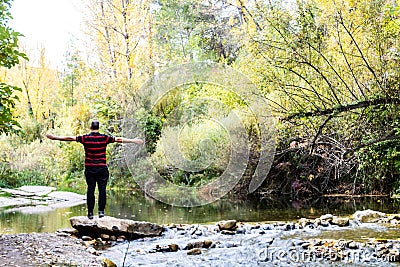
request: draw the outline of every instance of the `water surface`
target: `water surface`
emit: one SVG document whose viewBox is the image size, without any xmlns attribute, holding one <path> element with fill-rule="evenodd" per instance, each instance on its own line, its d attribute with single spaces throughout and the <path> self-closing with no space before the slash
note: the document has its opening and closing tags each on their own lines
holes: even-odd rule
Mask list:
<svg viewBox="0 0 400 267">
<path fill-rule="evenodd" d="M 399 201 L 388 198 L 356 198 L 352 199 L 334 198 L 328 198 L 305 202 L 293 201 L 289 199 L 234 201 L 223 199 L 208 205 L 190 208 L 173 207 L 144 196 L 140 191 L 109 191 L 106 214 L 113 217 L 143 221 L 148 221 L 160 224 L 178 223 L 187 224 L 206 224 L 228 219 L 234 219 L 245 222 L 290 221 L 298 219 L 302 217 L 315 218 L 323 214 L 329 213 L 339 216 L 351 215 L 358 210 L 370 209 L 382 211 L 388 213 L 398 213 L 400 206 Z M 86 205 L 79 205 L 73 207 L 56 209 L 49 211 L 45 209 L 33 209 L 28 212 L 14 211 L 4 208 L 0 210 L 0 233 L 54 232 L 58 229 L 70 227 L 69 218 L 73 216 L 86 215 Z"/>
</svg>

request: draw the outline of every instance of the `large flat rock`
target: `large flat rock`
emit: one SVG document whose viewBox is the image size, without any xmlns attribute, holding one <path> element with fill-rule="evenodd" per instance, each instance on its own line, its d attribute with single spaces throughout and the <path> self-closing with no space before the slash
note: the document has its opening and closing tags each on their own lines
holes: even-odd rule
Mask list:
<svg viewBox="0 0 400 267">
<path fill-rule="evenodd" d="M 41 213 L 58 208 L 63 208 L 70 207 L 86 203 L 86 196 L 71 192 L 55 191 L 56 187 L 42 186 L 23 186 L 19 188 L 13 189 L 0 188 L 0 193 L 3 192 L 3 194 L 0 198 L 0 208 L 7 208 L 7 212 L 13 212 L 17 211 L 23 213 Z"/>
<path fill-rule="evenodd" d="M 384 218 L 387 217 L 385 213 L 368 209 L 369 210 L 356 211 L 353 215 L 354 220 L 358 222 L 365 223 L 373 223 L 379 221 L 379 220 Z"/>
<path fill-rule="evenodd" d="M 81 195 L 73 192 L 71 192 L 56 191 L 49 194 L 47 195 L 50 197 L 56 199 L 68 201 L 81 201 L 86 199 L 86 197 L 85 195 Z"/>
<path fill-rule="evenodd" d="M 97 235 L 104 234 L 114 235 L 116 236 L 123 235 L 129 239 L 136 239 L 141 237 L 158 236 L 162 234 L 163 228 L 162 226 L 153 223 L 141 221 L 136 221 L 124 219 L 120 219 L 108 216 L 102 218 L 98 218 L 97 216 L 93 219 L 89 219 L 85 216 L 78 216 L 70 218 L 71 226 L 79 231 L 80 235 L 99 236 Z"/>
<path fill-rule="evenodd" d="M 17 206 L 30 205 L 32 201 L 28 199 L 22 198 L 14 198 L 0 197 L 0 207 L 8 207 Z"/>
<path fill-rule="evenodd" d="M 19 188 L 19 190 L 34 194 L 34 195 L 39 196 L 43 196 L 47 195 L 52 192 L 56 190 L 56 188 L 55 187 L 45 186 L 23 186 Z"/>
</svg>

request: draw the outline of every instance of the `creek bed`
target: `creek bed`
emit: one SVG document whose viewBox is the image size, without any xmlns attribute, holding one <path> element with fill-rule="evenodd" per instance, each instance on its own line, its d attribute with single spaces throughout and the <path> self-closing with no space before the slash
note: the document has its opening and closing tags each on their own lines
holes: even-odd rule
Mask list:
<svg viewBox="0 0 400 267">
<path fill-rule="evenodd" d="M 400 243 L 397 239 L 400 233 L 399 228 L 384 226 L 378 223 L 358 224 L 352 222 L 349 226 L 343 227 L 332 225 L 326 227 L 308 225 L 302 228 L 298 223 L 271 222 L 273 223 L 249 224 L 238 224 L 238 228 L 233 233 L 223 234 L 215 224 L 207 225 L 196 225 L 168 227 L 161 237 L 136 240 L 117 245 L 107 249 L 101 255 L 114 261 L 119 266 L 257 266 L 384 266 L 400 266 L 399 261 Z M 379 253 L 383 245 L 397 252 L 389 257 Z M 195 255 L 188 255 L 197 244 L 201 244 Z M 171 243 L 176 245 L 180 248 L 175 252 L 171 252 Z M 385 233 L 388 229 L 391 236 L 386 235 L 384 242 L 381 234 Z M 206 242 L 213 245 L 207 248 L 203 247 Z M 360 231 L 362 237 L 355 238 Z M 364 235 L 369 233 L 368 237 Z M 390 237 L 394 239 L 385 239 Z"/>
</svg>

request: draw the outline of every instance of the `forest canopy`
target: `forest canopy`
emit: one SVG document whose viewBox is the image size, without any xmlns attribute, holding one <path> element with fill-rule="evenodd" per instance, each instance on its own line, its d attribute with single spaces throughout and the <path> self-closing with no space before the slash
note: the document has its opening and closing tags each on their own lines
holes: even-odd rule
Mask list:
<svg viewBox="0 0 400 267">
<path fill-rule="evenodd" d="M 141 1 L 119 0 L 85 0 L 83 10 L 85 14 L 85 34 L 88 39 L 89 58 L 78 48 L 66 52 L 65 65 L 61 71 L 49 67 L 44 49 L 27 60 L 22 47 L 17 42 L 20 35 L 7 26 L 11 1 L 3 0 L 0 7 L 0 62 L 1 66 L 0 103 L 0 130 L 2 134 L 0 146 L 0 186 L 12 187 L 24 184 L 44 184 L 83 190 L 83 148 L 77 144 L 53 143 L 43 139 L 46 132 L 75 135 L 87 132 L 91 119 L 100 119 L 102 132 L 118 136 L 123 134 L 121 126 L 127 109 L 142 85 L 149 79 L 173 66 L 193 62 L 213 62 L 226 65 L 248 77 L 258 90 L 255 94 L 267 101 L 276 124 L 276 149 L 271 170 L 257 193 L 262 195 L 285 194 L 300 198 L 329 194 L 398 194 L 400 183 L 399 109 L 400 45 L 400 2 L 390 0 L 312 0 L 283 1 L 237 0 L 145 0 Z M 140 109 L 135 117 L 145 133 L 148 156 L 154 167 L 166 180 L 178 185 L 197 186 L 206 184 L 223 173 L 229 159 L 229 136 L 213 124 L 202 121 L 186 127 L 179 145 L 185 155 L 195 160 L 201 157 L 199 147 L 203 139 L 212 140 L 216 148 L 216 161 L 199 171 L 185 171 L 169 164 L 160 145 L 165 137 L 179 130 L 171 116 L 177 116 L 176 107 L 191 111 L 195 116 L 213 113 L 208 103 L 195 101 L 189 106 L 180 106 L 198 97 L 215 99 L 232 111 L 243 105 L 241 99 L 215 85 L 191 84 L 171 91 L 153 107 Z M 110 186 L 136 188 L 136 183 L 132 176 L 141 177 L 142 162 L 138 160 L 136 171 L 132 174 L 126 169 L 121 145 L 112 145 L 108 151 L 111 179 Z M 247 118 L 245 124 L 250 140 L 250 155 L 244 175 L 233 191 L 236 196 L 247 197 L 250 181 L 260 154 L 259 134 L 256 123 Z M 19 126 L 19 133 L 4 135 L 13 131 Z"/>
</svg>

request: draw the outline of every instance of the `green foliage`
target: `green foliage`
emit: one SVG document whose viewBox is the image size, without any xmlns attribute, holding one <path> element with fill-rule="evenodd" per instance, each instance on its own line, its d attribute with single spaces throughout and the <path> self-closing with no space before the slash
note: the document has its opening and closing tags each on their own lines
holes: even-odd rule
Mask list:
<svg viewBox="0 0 400 267">
<path fill-rule="evenodd" d="M 360 149 L 357 154 L 359 158 L 359 170 L 364 178 L 364 185 L 369 190 L 379 190 L 385 192 L 399 193 L 400 187 L 400 143 L 399 139 L 400 135 L 400 118 L 399 107 L 396 105 L 379 105 L 381 106 L 372 107 L 366 110 L 366 124 L 369 126 L 367 131 L 369 138 L 363 137 L 362 142 L 369 145 Z"/>
<path fill-rule="evenodd" d="M 124 109 L 144 80 L 172 64 L 201 60 L 227 63 L 251 78 L 263 97 L 268 99 L 275 115 L 282 119 L 277 130 L 279 149 L 273 181 L 285 192 L 293 190 L 291 182 L 298 179 L 305 189 L 324 191 L 330 189 L 343 194 L 354 180 L 362 182 L 364 193 L 396 191 L 399 184 L 399 143 L 400 113 L 396 104 L 382 104 L 343 111 L 343 107 L 376 99 L 395 99 L 399 97 L 400 73 L 400 29 L 399 8 L 393 1 L 379 0 L 344 1 L 339 4 L 329 1 L 292 1 L 295 6 L 289 8 L 286 1 L 242 1 L 160 0 L 153 6 L 140 5 L 147 12 L 141 12 L 131 3 L 119 14 L 120 1 L 104 1 L 104 15 L 93 9 L 97 16 L 92 25 L 102 42 L 94 58 L 99 58 L 98 62 L 85 65 L 76 50 L 68 54 L 66 65 L 59 84 L 53 87 L 59 97 L 51 112 L 56 123 L 50 128 L 61 135 L 73 135 L 87 133 L 91 118 L 99 119 L 106 133 L 121 134 L 120 122 Z M 229 160 L 230 150 L 229 134 L 206 120 L 223 122 L 232 127 L 233 134 L 237 129 L 229 115 L 244 107 L 247 101 L 228 89 L 214 85 L 198 83 L 183 85 L 170 91 L 154 104 L 144 95 L 143 108 L 134 116 L 145 135 L 147 152 L 152 164 L 139 160 L 132 171 L 136 179 L 148 179 L 147 169 L 154 166 L 166 180 L 179 185 L 200 186 L 220 175 Z M 51 183 L 61 187 L 80 188 L 84 185 L 83 171 L 84 153 L 80 144 L 38 143 L 48 124 L 19 119 L 22 129 L 20 137 L 10 136 L 0 148 L 6 156 L 2 163 L 2 183 L 6 186 L 19 185 L 18 181 Z M 9 68 L 16 65 L 23 55 L 17 51 L 17 39 L 20 35 L 7 27 L 10 0 L 0 3 L 0 65 Z M 12 133 L 18 125 L 12 114 L 19 88 L 0 83 L 0 133 Z M 134 187 L 135 183 L 121 163 L 122 154 L 118 145 L 109 146 L 110 185 L 120 187 Z M 256 120 L 238 111 L 251 142 L 250 158 L 255 159 L 260 149 L 257 124 Z M 181 153 L 187 163 L 182 170 L 171 165 L 163 148 L 163 141 L 179 139 L 177 146 L 170 150 Z M 190 163 L 208 167 L 199 171 L 190 169 Z M 129 35 L 118 31 L 117 23 L 123 23 Z M 287 116 L 295 114 L 299 116 L 286 121 Z M 90 1 L 93 6 L 99 7 L 99 1 Z M 321 116 L 317 113 L 323 111 L 330 111 Z"/>
<path fill-rule="evenodd" d="M 19 98 L 12 94 L 14 90 L 21 90 L 17 87 L 11 86 L 4 83 L 0 83 L 0 133 L 8 133 L 15 132 L 19 126 L 18 122 L 15 120 L 12 114 L 12 110 L 15 106 L 15 102 Z"/>
<path fill-rule="evenodd" d="M 21 129 L 19 132 L 19 135 L 21 139 L 21 141 L 28 144 L 34 141 L 42 138 L 42 127 L 41 123 L 37 122 L 29 117 L 20 121 Z"/>
<path fill-rule="evenodd" d="M 73 53 L 67 51 L 66 58 L 67 62 L 66 65 L 66 69 L 63 71 L 61 84 L 64 92 L 63 91 L 64 96 L 67 100 L 67 106 L 74 106 L 79 98 L 79 89 L 80 69 L 82 66 L 78 51 L 74 51 Z"/>
<path fill-rule="evenodd" d="M 0 162 L 0 187 L 8 188 L 12 188 L 19 187 L 25 185 L 47 185 L 46 180 L 46 173 L 39 170 L 24 170 L 20 171 L 12 170 L 9 165 L 3 162 Z"/>
<path fill-rule="evenodd" d="M 241 35 L 241 22 L 243 19 L 235 7 L 226 1 L 208 2 L 193 0 L 188 1 L 176 0 L 162 0 L 157 2 L 160 6 L 155 15 L 155 21 L 157 32 L 156 38 L 158 47 L 162 52 L 166 63 L 186 61 L 189 59 L 193 59 L 197 61 L 208 60 L 231 63 L 237 58 L 240 50 L 240 39 L 237 35 Z"/>
<path fill-rule="evenodd" d="M 137 113 L 138 126 L 144 131 L 145 135 L 146 146 L 147 152 L 151 154 L 155 151 L 157 143 L 161 135 L 161 131 L 163 123 L 161 117 L 157 116 L 152 112 L 148 112 L 144 110 L 142 110 Z"/>
<path fill-rule="evenodd" d="M 359 158 L 360 162 L 359 169 L 364 175 L 364 185 L 367 191 L 387 192 L 400 193 L 400 141 L 396 140 L 391 140 L 389 141 L 385 141 L 379 142 L 366 148 L 361 149 L 359 153 Z"/>
<path fill-rule="evenodd" d="M 0 66 L 4 67 L 9 69 L 19 63 L 19 59 L 23 58 L 27 59 L 26 55 L 18 51 L 18 38 L 21 34 L 12 30 L 8 25 L 8 20 L 12 17 L 9 11 L 12 0 L 2 0 L 0 3 Z M 0 134 L 14 132 L 19 125 L 12 115 L 12 110 L 15 105 L 15 101 L 19 99 L 13 95 L 14 90 L 20 90 L 16 87 L 0 82 Z"/>
<path fill-rule="evenodd" d="M 110 96 L 106 96 L 108 97 L 96 99 L 95 103 L 94 104 L 92 113 L 96 114 L 101 121 L 108 122 L 116 120 L 120 117 L 121 113 L 121 108 Z"/>
</svg>

